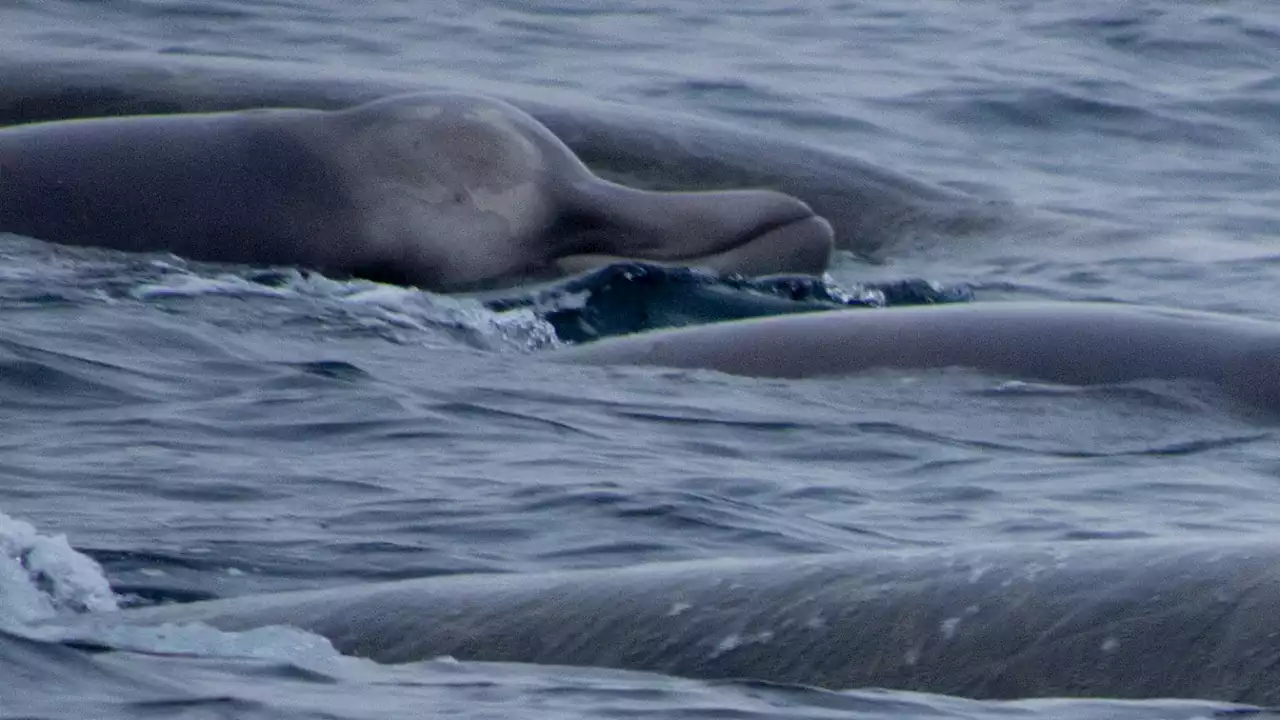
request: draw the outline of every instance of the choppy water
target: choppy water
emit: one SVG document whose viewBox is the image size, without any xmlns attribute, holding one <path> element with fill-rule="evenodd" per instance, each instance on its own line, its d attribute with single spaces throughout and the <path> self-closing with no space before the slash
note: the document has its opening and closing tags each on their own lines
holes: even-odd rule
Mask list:
<svg viewBox="0 0 1280 720">
<path fill-rule="evenodd" d="M 548 326 L 524 310 L 495 314 L 477 303 L 363 283 L 51 246 L 8 235 L 0 245 L 0 511 L 68 540 L 99 562 L 125 602 L 206 598 L 444 573 L 614 566 L 663 560 L 787 554 L 920 544 L 1273 533 L 1279 512 L 1280 448 L 1274 423 L 1203 388 L 1166 383 L 1085 389 L 1027 385 L 955 370 L 802 381 L 754 380 L 698 372 L 547 366 L 527 354 L 548 341 Z M 1258 3 L 1043 3 L 743 2 L 444 3 L 72 2 L 18 0 L 0 8 L 0 57 L 34 47 L 224 56 L 412 73 L 458 87 L 497 81 L 709 117 L 846 151 L 876 165 L 1001 201 L 1045 221 L 1040 232 L 968 236 L 907 246 L 883 266 L 842 258 L 831 273 L 842 284 L 916 276 L 973 287 L 976 298 L 1116 299 L 1280 319 L 1280 12 Z M 293 637 L 252 642 L 262 660 L 228 660 L 214 646 L 179 659 L 124 655 L 93 659 L 72 650 L 0 642 L 15 678 L 0 713 L 49 717 L 488 717 L 523 712 L 559 717 L 1194 717 L 1211 706 L 1156 702 L 1042 701 L 1005 705 L 907 693 L 835 693 L 592 670 L 436 662 L 388 669 L 292 647 Z"/>
</svg>

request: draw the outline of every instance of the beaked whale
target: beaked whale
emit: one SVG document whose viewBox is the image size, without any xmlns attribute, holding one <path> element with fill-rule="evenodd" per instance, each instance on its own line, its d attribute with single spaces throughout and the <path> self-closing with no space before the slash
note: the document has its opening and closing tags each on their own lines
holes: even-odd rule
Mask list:
<svg viewBox="0 0 1280 720">
<path fill-rule="evenodd" d="M 658 192 L 625 187 L 593 175 L 545 126 L 512 105 L 487 97 L 446 93 L 399 95 L 343 110 L 275 109 L 64 120 L 0 128 L 0 230 L 65 244 L 94 245 L 132 251 L 168 251 L 193 260 L 292 265 L 445 291 L 476 289 L 579 270 L 617 256 L 703 267 L 729 274 L 819 273 L 826 268 L 832 248 L 832 229 L 803 202 L 773 190 Z"/>
<path fill-rule="evenodd" d="M 586 102 L 574 93 L 463 78 L 468 91 L 501 98 L 524 110 L 548 128 L 599 176 L 637 188 L 659 190 L 767 188 L 799 198 L 833 226 L 836 246 L 864 257 L 877 258 L 893 254 L 907 239 L 914 245 L 995 230 L 1004 232 L 1029 220 L 1012 206 L 923 182 L 826 147 L 703 118 L 598 101 Z M 396 94 L 441 90 L 451 83 L 446 74 L 409 74 L 284 62 L 120 52 L 48 50 L 19 46 L 0 50 L 0 125 L 75 118 L 152 114 L 200 113 L 267 107 L 342 109 Z"/>
</svg>

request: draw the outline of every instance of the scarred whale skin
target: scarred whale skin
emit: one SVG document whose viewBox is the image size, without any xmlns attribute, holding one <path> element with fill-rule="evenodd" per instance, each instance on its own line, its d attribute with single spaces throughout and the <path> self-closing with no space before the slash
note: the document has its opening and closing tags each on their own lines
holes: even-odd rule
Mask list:
<svg viewBox="0 0 1280 720">
<path fill-rule="evenodd" d="M 883 687 L 982 698 L 1073 696 L 1124 698 L 1182 697 L 1263 704 L 1280 703 L 1280 553 L 1271 542 L 1102 541 L 853 552 L 818 556 L 663 564 L 604 570 L 446 577 L 178 605 L 96 616 L 92 622 L 149 624 L 201 621 L 229 631 L 288 624 L 326 636 L 342 652 L 392 663 L 446 656 L 469 660 L 614 667 L 700 678 L 745 678 L 837 688 Z"/>
</svg>

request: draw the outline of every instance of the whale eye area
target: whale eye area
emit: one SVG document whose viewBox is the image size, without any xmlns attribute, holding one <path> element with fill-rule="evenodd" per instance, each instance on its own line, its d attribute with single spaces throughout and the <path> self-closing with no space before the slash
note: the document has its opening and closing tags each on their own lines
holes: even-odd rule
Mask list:
<svg viewBox="0 0 1280 720">
<path fill-rule="evenodd" d="M 550 232 L 563 243 L 566 250 L 580 252 L 592 250 L 602 241 L 608 241 L 613 236 L 622 232 L 621 228 L 600 213 L 581 209 L 565 211 L 558 216 Z"/>
</svg>

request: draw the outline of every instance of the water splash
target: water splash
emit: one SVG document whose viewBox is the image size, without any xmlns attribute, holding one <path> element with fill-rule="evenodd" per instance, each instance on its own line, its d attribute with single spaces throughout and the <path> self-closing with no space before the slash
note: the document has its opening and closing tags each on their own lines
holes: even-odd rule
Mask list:
<svg viewBox="0 0 1280 720">
<path fill-rule="evenodd" d="M 26 624 L 49 619 L 63 613 L 101 612 L 117 609 L 117 600 L 101 567 L 91 558 L 71 548 L 64 535 L 49 536 L 38 533 L 32 525 L 0 513 L 0 624 Z"/>
</svg>

